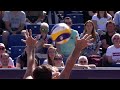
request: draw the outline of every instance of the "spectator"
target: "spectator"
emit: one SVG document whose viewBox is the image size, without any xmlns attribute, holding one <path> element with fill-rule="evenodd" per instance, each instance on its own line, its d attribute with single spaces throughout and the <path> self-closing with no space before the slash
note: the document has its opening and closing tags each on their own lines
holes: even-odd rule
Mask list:
<svg viewBox="0 0 120 90">
<path fill-rule="evenodd" d="M 55 24 L 60 23 L 60 22 L 63 18 L 59 11 L 47 11 L 47 14 L 48 24 Z"/>
<path fill-rule="evenodd" d="M 117 11 L 115 14 L 113 19 L 115 23 L 118 33 L 120 33 L 120 11 Z"/>
<path fill-rule="evenodd" d="M 90 45 L 83 50 L 81 54 L 81 55 L 89 57 L 91 55 L 100 55 L 99 49 L 101 44 L 100 42 L 100 38 L 98 32 L 97 34 L 96 30 L 94 26 L 94 23 L 90 20 L 89 20 L 85 23 L 84 28 L 83 34 L 82 32 L 80 36 L 81 37 L 83 37 L 85 34 L 92 35 L 93 40 L 94 39 L 91 43 L 91 45 Z"/>
<path fill-rule="evenodd" d="M 47 49 L 49 48 L 45 47 L 44 48 L 44 44 L 53 44 L 53 42 L 50 35 L 48 35 L 49 29 L 49 25 L 47 23 L 43 22 L 44 23 L 41 23 L 40 33 L 42 34 L 38 34 L 36 37 L 36 38 L 38 41 L 35 52 L 36 52 L 36 57 L 39 59 L 43 59 L 47 58 Z"/>
<path fill-rule="evenodd" d="M 80 56 L 78 60 L 78 61 L 77 65 L 76 63 L 74 67 L 78 67 L 82 69 L 87 69 L 96 68 L 96 65 L 94 64 L 88 64 L 88 60 L 86 56 Z"/>
<path fill-rule="evenodd" d="M 2 43 L 0 43 L 0 57 L 3 53 L 7 53 L 7 51 L 4 44 Z M 9 57 L 9 64 L 7 65 L 12 66 L 14 67 L 14 63 L 11 57 Z M 0 61 L 0 65 L 3 65 L 1 63 Z M 0 58 L 1 60 L 1 56 Z"/>
<path fill-rule="evenodd" d="M 1 56 L 1 60 L 0 58 L 1 63 L 0 68 L 14 68 L 14 65 L 9 65 L 9 54 L 7 53 L 2 53 Z"/>
<path fill-rule="evenodd" d="M 26 48 L 23 53 L 17 57 L 16 62 L 16 68 L 24 69 L 22 68 L 27 67 L 27 57 Z M 36 65 L 39 65 L 39 60 L 35 59 L 36 63 Z"/>
<path fill-rule="evenodd" d="M 54 57 L 54 62 L 56 67 L 64 67 L 64 65 L 63 58 L 61 54 L 56 54 L 55 59 Z"/>
<path fill-rule="evenodd" d="M 112 20 L 113 19 L 115 14 L 117 11 L 106 11 L 112 16 Z"/>
<path fill-rule="evenodd" d="M 5 24 L 2 19 L 4 14 L 4 11 L 0 11 L 0 35 L 2 35 L 2 34 L 5 29 Z"/>
<path fill-rule="evenodd" d="M 69 17 L 65 17 L 64 22 L 65 23 L 70 27 L 72 32 L 70 37 L 69 41 L 64 44 L 59 45 L 61 44 L 56 44 L 57 50 L 62 56 L 63 54 L 63 60 L 65 64 L 66 62 L 66 61 L 70 54 L 71 54 L 75 47 L 76 42 L 76 38 L 79 38 L 79 34 L 78 31 L 71 28 L 72 24 L 72 19 Z"/>
<path fill-rule="evenodd" d="M 110 65 L 114 67 L 115 66 L 119 66 L 120 68 L 120 34 L 118 33 L 117 33 L 113 35 L 112 38 L 113 45 L 109 46 L 107 49 L 106 54 L 108 62 L 112 64 Z"/>
<path fill-rule="evenodd" d="M 52 66 L 61 67 L 65 66 L 64 65 L 63 59 L 61 54 L 58 54 L 57 50 L 55 50 L 57 49 L 52 46 L 51 45 L 48 49 L 47 56 L 49 57 L 42 63 L 44 64 L 48 64 Z"/>
<path fill-rule="evenodd" d="M 92 19 L 95 25 L 96 30 L 99 29 L 105 31 L 106 29 L 106 24 L 108 20 L 112 20 L 112 16 L 111 15 L 106 12 L 108 11 L 97 11 L 97 13 L 93 15 Z"/>
<path fill-rule="evenodd" d="M 48 49 L 47 54 L 47 58 L 48 59 L 44 60 L 43 64 L 48 64 L 52 66 L 55 66 L 54 60 L 55 56 L 57 53 L 56 47 L 55 49 L 53 46 L 50 46 Z"/>
<path fill-rule="evenodd" d="M 6 48 L 8 45 L 8 38 L 9 34 L 13 34 L 12 35 L 24 33 L 24 31 L 22 31 L 24 28 L 25 23 L 26 19 L 26 14 L 22 11 L 5 11 L 4 15 L 3 20 L 5 23 L 6 32 L 5 30 L 2 35 L 3 35 L 2 39 L 4 44 L 5 44 Z"/>
<path fill-rule="evenodd" d="M 84 15 L 83 19 L 84 17 L 84 23 L 87 21 L 92 19 L 92 16 L 97 12 L 95 11 L 83 11 L 83 17 Z"/>
<path fill-rule="evenodd" d="M 112 45 L 113 45 L 111 38 L 112 38 L 112 37 L 116 32 L 117 31 L 116 28 L 114 21 L 111 20 L 107 22 L 106 25 L 106 30 L 105 35 L 104 33 L 101 37 L 101 41 L 102 45 L 101 44 L 102 50 L 102 55 L 104 55 L 105 54 L 108 47 Z"/>
<path fill-rule="evenodd" d="M 27 23 L 30 24 L 37 24 L 42 23 L 46 16 L 46 12 L 44 11 L 25 11 L 27 19 L 26 20 Z"/>
<path fill-rule="evenodd" d="M 53 72 L 56 70 L 52 70 L 54 69 L 48 65 L 44 66 L 46 65 L 43 65 L 36 67 L 35 62 L 35 48 L 38 41 L 32 37 L 32 33 L 31 29 L 29 33 L 28 30 L 25 34 L 25 38 L 27 39 L 22 41 L 25 43 L 26 43 L 27 49 L 26 48 L 27 52 L 27 66 L 28 66 L 24 76 L 24 79 L 52 79 L 53 75 L 55 77 L 53 74 L 58 73 L 56 77 L 58 78 L 61 79 L 69 79 L 70 74 L 74 65 L 77 60 L 78 56 L 79 57 L 81 50 L 88 46 L 89 45 L 89 41 L 90 42 L 94 39 L 90 39 L 91 35 L 87 35 L 87 34 L 81 39 L 76 39 L 76 45 L 74 50 L 71 54 L 69 58 L 68 57 L 67 62 L 65 67 L 62 71 L 61 73 L 57 72 Z"/>
</svg>

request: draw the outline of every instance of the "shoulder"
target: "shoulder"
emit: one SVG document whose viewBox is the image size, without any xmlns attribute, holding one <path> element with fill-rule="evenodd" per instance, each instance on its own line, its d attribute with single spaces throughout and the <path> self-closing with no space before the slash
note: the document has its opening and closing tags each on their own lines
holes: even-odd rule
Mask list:
<svg viewBox="0 0 120 90">
<path fill-rule="evenodd" d="M 112 17 L 108 12 L 107 14 L 108 18 Z"/>
<path fill-rule="evenodd" d="M 72 33 L 78 34 L 78 31 L 74 29 L 72 29 Z"/>
<path fill-rule="evenodd" d="M 120 14 L 120 11 L 119 11 L 114 14 Z"/>
<path fill-rule="evenodd" d="M 98 14 L 94 14 L 92 17 L 92 19 L 97 19 L 98 18 L 97 15 Z"/>
<path fill-rule="evenodd" d="M 113 49 L 114 47 L 114 45 L 112 45 L 107 48 L 109 49 Z"/>
<path fill-rule="evenodd" d="M 22 15 L 26 15 L 27 14 L 23 11 L 20 11 L 21 16 Z"/>
</svg>

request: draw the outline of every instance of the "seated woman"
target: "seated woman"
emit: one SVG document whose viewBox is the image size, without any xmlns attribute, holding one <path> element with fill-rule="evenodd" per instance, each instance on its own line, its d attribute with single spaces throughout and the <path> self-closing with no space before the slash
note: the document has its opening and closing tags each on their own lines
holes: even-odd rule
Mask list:
<svg viewBox="0 0 120 90">
<path fill-rule="evenodd" d="M 56 54 L 55 59 L 54 57 L 54 62 L 56 67 L 64 67 L 64 65 L 63 58 L 61 54 Z"/>
<path fill-rule="evenodd" d="M 2 53 L 0 57 L 1 57 L 0 62 L 1 60 L 0 68 L 14 68 L 14 65 L 9 65 L 9 54 L 7 53 Z"/>
<path fill-rule="evenodd" d="M 94 64 L 88 64 L 88 60 L 86 56 L 80 56 L 78 60 L 78 63 L 73 66 L 75 67 L 79 67 L 81 69 L 87 69 L 96 68 L 96 65 Z"/>
</svg>

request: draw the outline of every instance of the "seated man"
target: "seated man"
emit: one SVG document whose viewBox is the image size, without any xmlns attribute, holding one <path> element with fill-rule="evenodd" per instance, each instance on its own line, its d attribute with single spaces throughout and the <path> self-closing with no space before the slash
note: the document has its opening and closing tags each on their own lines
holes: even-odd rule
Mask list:
<svg viewBox="0 0 120 90">
<path fill-rule="evenodd" d="M 32 37 L 32 32 L 31 29 L 28 33 L 28 30 L 25 34 L 25 38 L 27 39 L 22 41 L 26 44 L 27 48 L 26 47 L 27 56 L 27 69 L 24 76 L 24 79 L 52 79 L 54 75 L 54 78 L 56 73 L 57 76 L 56 77 L 60 79 L 69 79 L 70 75 L 71 72 L 74 65 L 77 60 L 77 59 L 79 56 L 81 51 L 89 45 L 90 45 L 90 42 L 94 39 L 91 39 L 91 35 L 86 34 L 83 38 L 79 39 L 76 39 L 76 45 L 73 52 L 71 54 L 67 59 L 66 65 L 64 69 L 60 72 L 62 73 L 58 72 L 53 72 L 57 70 L 53 70 L 52 66 L 48 65 L 41 65 L 36 67 L 35 60 L 35 49 L 36 45 L 38 42 L 37 40 Z"/>
</svg>

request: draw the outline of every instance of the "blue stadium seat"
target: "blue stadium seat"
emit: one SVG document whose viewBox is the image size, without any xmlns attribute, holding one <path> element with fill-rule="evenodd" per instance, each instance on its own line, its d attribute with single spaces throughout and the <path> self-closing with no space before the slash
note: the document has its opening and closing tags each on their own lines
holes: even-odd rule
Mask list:
<svg viewBox="0 0 120 90">
<path fill-rule="evenodd" d="M 72 29 L 74 29 L 78 31 L 80 35 L 83 31 L 84 29 L 84 24 L 73 24 L 72 27 Z"/>
<path fill-rule="evenodd" d="M 2 35 L 0 35 L 0 43 L 2 43 Z"/>
<path fill-rule="evenodd" d="M 13 60 L 14 60 L 14 65 L 16 61 L 16 59 L 24 50 L 25 48 L 25 46 L 12 46 L 10 51 L 10 55 Z"/>
<path fill-rule="evenodd" d="M 52 27 L 56 24 L 49 24 L 49 33 L 47 34 L 51 34 L 51 31 Z"/>
<path fill-rule="evenodd" d="M 33 34 L 40 34 L 40 25 L 36 24 L 34 25 L 26 25 L 26 29 L 29 29 L 27 30 L 31 29 Z"/>
<path fill-rule="evenodd" d="M 73 24 L 78 24 L 83 23 L 84 19 L 83 18 L 83 14 L 67 14 L 67 17 L 70 17 L 72 20 Z"/>
<path fill-rule="evenodd" d="M 21 41 L 21 39 L 25 39 L 25 37 L 24 36 L 20 34 L 15 34 L 17 35 L 10 35 L 8 41 L 8 47 L 11 48 L 13 46 L 25 46 L 25 43 Z"/>
</svg>

